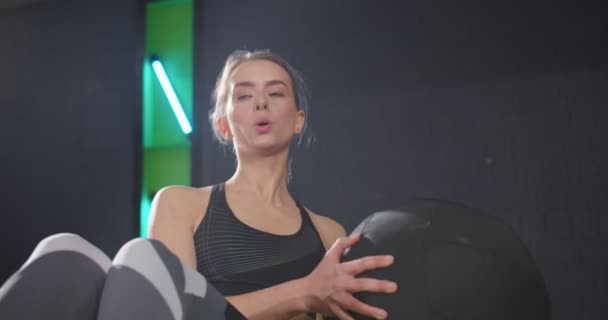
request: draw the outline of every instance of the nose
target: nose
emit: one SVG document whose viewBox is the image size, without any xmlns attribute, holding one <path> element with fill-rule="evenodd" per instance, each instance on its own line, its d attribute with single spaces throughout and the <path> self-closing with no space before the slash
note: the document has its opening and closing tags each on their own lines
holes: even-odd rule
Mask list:
<svg viewBox="0 0 608 320">
<path fill-rule="evenodd" d="M 263 98 L 265 97 L 260 97 L 256 103 L 256 107 L 255 109 L 256 111 L 263 110 L 267 110 L 268 108 L 268 104 L 267 99 Z"/>
<path fill-rule="evenodd" d="M 257 111 L 262 110 L 266 110 L 268 109 L 268 105 L 267 102 L 263 101 L 265 102 L 259 103 L 256 104 L 256 109 Z"/>
</svg>

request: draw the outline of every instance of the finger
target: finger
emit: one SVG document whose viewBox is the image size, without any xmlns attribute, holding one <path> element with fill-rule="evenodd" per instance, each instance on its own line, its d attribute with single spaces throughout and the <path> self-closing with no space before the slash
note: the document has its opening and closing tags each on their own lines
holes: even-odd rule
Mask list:
<svg viewBox="0 0 608 320">
<path fill-rule="evenodd" d="M 334 304 L 330 304 L 330 309 L 334 315 L 335 316 L 337 317 L 341 320 L 354 320 L 352 317 L 339 306 Z"/>
<path fill-rule="evenodd" d="M 387 313 L 385 310 L 375 307 L 369 305 L 355 298 L 351 295 L 346 294 L 341 297 L 340 301 L 347 309 L 363 315 L 377 319 L 386 319 Z"/>
<path fill-rule="evenodd" d="M 347 238 L 353 239 L 357 239 L 355 240 L 358 241 L 360 239 L 361 235 L 360 233 L 356 233 L 351 235 Z"/>
<path fill-rule="evenodd" d="M 351 280 L 347 286 L 347 290 L 352 293 L 357 292 L 365 291 L 366 292 L 389 293 L 393 293 L 397 291 L 398 287 L 396 283 L 391 281 L 374 279 L 370 278 L 358 278 Z"/>
<path fill-rule="evenodd" d="M 360 234 L 355 234 L 355 235 L 348 237 L 342 237 L 337 239 L 330 248 L 327 252 L 326 255 L 330 255 L 340 259 L 345 249 L 348 248 L 352 247 L 360 238 Z"/>
<path fill-rule="evenodd" d="M 382 256 L 369 256 L 365 257 L 342 263 L 341 268 L 346 272 L 352 275 L 356 275 L 362 272 L 379 268 L 387 267 L 393 264 L 394 260 L 394 257 L 390 255 L 384 255 Z"/>
</svg>

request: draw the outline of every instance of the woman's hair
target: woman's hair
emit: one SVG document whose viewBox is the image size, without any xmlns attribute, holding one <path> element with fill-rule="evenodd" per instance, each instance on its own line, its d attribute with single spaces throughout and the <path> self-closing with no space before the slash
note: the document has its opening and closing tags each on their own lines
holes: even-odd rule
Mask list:
<svg viewBox="0 0 608 320">
<path fill-rule="evenodd" d="M 227 146 L 231 141 L 225 139 L 220 133 L 217 127 L 217 120 L 226 116 L 227 106 L 230 92 L 229 79 L 238 66 L 246 62 L 258 60 L 266 60 L 274 63 L 282 67 L 288 74 L 292 80 L 292 84 L 296 106 L 298 110 L 303 110 L 306 114 L 306 118 L 308 118 L 308 93 L 303 79 L 298 72 L 288 63 L 278 55 L 267 49 L 265 50 L 256 50 L 252 52 L 245 50 L 239 50 L 235 51 L 229 55 L 225 63 L 222 71 L 218 77 L 214 88 L 212 101 L 213 109 L 210 111 L 209 118 L 215 136 L 220 143 Z M 302 143 L 307 132 L 307 120 L 306 119 L 297 143 Z M 307 143 L 311 142 L 309 137 Z"/>
</svg>

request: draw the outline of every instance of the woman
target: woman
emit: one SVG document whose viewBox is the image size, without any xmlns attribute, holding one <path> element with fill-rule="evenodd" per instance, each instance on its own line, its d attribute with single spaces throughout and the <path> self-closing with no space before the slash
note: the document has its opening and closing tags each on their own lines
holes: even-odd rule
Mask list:
<svg viewBox="0 0 608 320">
<path fill-rule="evenodd" d="M 340 264 L 340 258 L 344 250 L 357 242 L 357 237 L 346 238 L 344 227 L 331 219 L 311 212 L 291 196 L 288 189 L 290 143 L 303 133 L 306 123 L 306 105 L 301 78 L 286 62 L 268 51 L 237 51 L 229 56 L 216 84 L 214 95 L 215 106 L 210 118 L 216 135 L 221 142 L 232 145 L 237 161 L 236 171 L 225 183 L 201 188 L 173 186 L 162 189 L 156 196 L 151 209 L 150 237 L 161 241 L 186 264 L 196 269 L 242 313 L 250 319 L 288 319 L 294 317 L 306 319 L 305 313 L 313 312 L 345 319 L 351 319 L 347 312 L 351 311 L 380 319 L 386 318 L 386 311 L 367 305 L 353 297 L 353 293 L 362 291 L 392 293 L 396 291 L 396 283 L 382 280 L 355 278 L 361 271 L 390 266 L 394 258 L 387 256 L 375 256 Z"/>
</svg>

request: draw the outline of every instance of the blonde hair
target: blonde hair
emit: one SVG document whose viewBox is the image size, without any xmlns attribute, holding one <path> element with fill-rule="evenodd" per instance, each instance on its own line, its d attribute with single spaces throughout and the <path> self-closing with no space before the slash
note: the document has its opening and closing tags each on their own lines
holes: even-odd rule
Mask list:
<svg viewBox="0 0 608 320">
<path fill-rule="evenodd" d="M 304 81 L 297 70 L 296 70 L 288 63 L 278 55 L 267 49 L 265 50 L 256 50 L 252 52 L 245 50 L 238 50 L 231 53 L 228 57 L 220 74 L 217 79 L 213 92 L 212 101 L 213 108 L 210 112 L 209 117 L 214 134 L 216 138 L 221 144 L 226 145 L 230 144 L 230 141 L 224 138 L 220 133 L 217 127 L 217 120 L 226 116 L 229 97 L 229 79 L 238 66 L 245 62 L 257 60 L 266 60 L 274 63 L 280 66 L 287 72 L 291 79 L 294 92 L 294 96 L 297 109 L 305 112 L 308 119 L 308 107 L 307 90 Z M 301 143 L 308 127 L 306 120 L 297 143 Z"/>
</svg>

